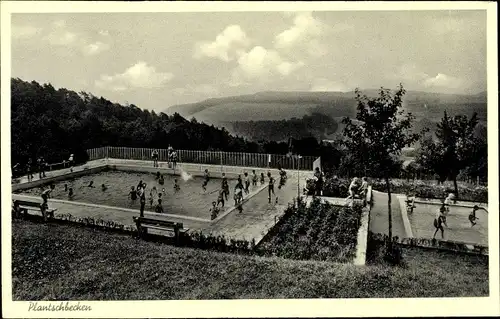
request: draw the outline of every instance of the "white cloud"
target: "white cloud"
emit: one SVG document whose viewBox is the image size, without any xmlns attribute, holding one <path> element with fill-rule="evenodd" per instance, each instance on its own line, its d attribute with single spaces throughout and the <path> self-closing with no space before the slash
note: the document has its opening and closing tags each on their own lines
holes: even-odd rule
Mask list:
<svg viewBox="0 0 500 319">
<path fill-rule="evenodd" d="M 434 88 L 449 89 L 453 90 L 458 89 L 464 89 L 466 85 L 465 81 L 459 78 L 442 73 L 438 73 L 434 76 L 420 70 L 416 65 L 412 64 L 406 64 L 401 67 L 399 71 L 393 78 L 407 82 L 411 86 L 423 87 L 428 88 Z"/>
<path fill-rule="evenodd" d="M 434 77 L 430 77 L 426 79 L 423 83 L 425 87 L 443 88 L 454 89 L 459 89 L 464 87 L 464 81 L 458 78 L 444 74 L 440 73 L 439 73 Z"/>
<path fill-rule="evenodd" d="M 233 60 L 240 56 L 249 45 L 251 41 L 249 39 L 246 34 L 239 25 L 230 25 L 223 30 L 216 38 L 213 42 L 198 42 L 195 48 L 194 57 L 199 59 L 203 57 L 216 58 L 226 62 Z"/>
<path fill-rule="evenodd" d="M 320 21 L 313 17 L 312 13 L 308 12 L 304 13 L 301 12 L 296 15 L 294 19 L 294 24 L 293 26 L 277 35 L 275 41 L 275 46 L 278 48 L 288 48 L 293 46 L 299 42 L 302 42 L 311 38 L 317 37 L 323 33 L 323 25 Z"/>
<path fill-rule="evenodd" d="M 336 81 L 332 81 L 325 78 L 319 78 L 314 80 L 312 85 L 310 89 L 311 92 L 326 92 L 330 91 L 335 92 L 346 92 L 350 90 L 347 86 L 342 83 Z"/>
<path fill-rule="evenodd" d="M 166 72 L 157 72 L 155 68 L 140 60 L 138 63 L 128 68 L 122 73 L 116 74 L 111 76 L 109 75 L 102 75 L 100 79 L 95 81 L 96 87 L 114 91 L 122 91 L 131 88 L 158 88 L 162 86 L 173 78 L 173 74 Z"/>
<path fill-rule="evenodd" d="M 172 90 L 174 94 L 179 95 L 183 95 L 188 92 L 187 88 L 177 87 L 179 88 L 175 88 Z"/>
<path fill-rule="evenodd" d="M 309 56 L 316 58 L 326 55 L 328 52 L 325 37 L 332 34 L 353 30 L 353 26 L 346 23 L 339 22 L 329 26 L 319 19 L 313 16 L 311 12 L 298 12 L 293 13 L 287 12 L 283 16 L 288 17 L 293 16 L 294 18 L 292 26 L 278 34 L 274 40 L 274 45 L 276 49 L 288 55 L 296 56 L 305 53 Z"/>
<path fill-rule="evenodd" d="M 45 37 L 46 40 L 51 44 L 57 46 L 68 46 L 72 45 L 77 44 L 78 38 L 76 34 L 72 32 L 62 30 L 58 30 L 53 32 L 52 32 Z"/>
<path fill-rule="evenodd" d="M 315 57 L 320 57 L 326 55 L 328 52 L 327 47 L 317 39 L 313 39 L 307 43 L 307 51 L 310 56 Z"/>
<path fill-rule="evenodd" d="M 105 43 L 101 41 L 93 41 L 86 35 L 82 33 L 77 33 L 67 30 L 65 20 L 59 20 L 52 23 L 53 27 L 51 31 L 46 35 L 43 38 L 45 41 L 54 46 L 67 48 L 71 49 L 75 49 L 81 51 L 84 55 L 91 56 L 96 55 L 105 51 L 110 48 L 109 44 Z M 100 31 L 99 34 L 103 35 L 102 31 Z"/>
<path fill-rule="evenodd" d="M 66 26 L 66 22 L 63 20 L 57 20 L 52 23 L 54 27 L 58 28 L 62 28 Z"/>
<path fill-rule="evenodd" d="M 257 80 L 266 81 L 272 76 L 287 76 L 305 65 L 302 61 L 293 62 L 283 59 L 276 50 L 270 50 L 266 49 L 261 46 L 256 46 L 248 52 L 241 55 L 238 61 L 238 66 L 233 71 L 231 83 L 232 86 L 237 86 L 249 80 Z"/>
<path fill-rule="evenodd" d="M 89 55 L 95 55 L 100 53 L 109 49 L 109 45 L 105 43 L 98 41 L 97 42 L 88 44 L 83 47 L 83 50 L 84 54 Z"/>
<path fill-rule="evenodd" d="M 42 31 L 42 29 L 27 25 L 23 26 L 20 26 L 12 25 L 11 30 L 12 37 L 17 39 L 22 38 L 30 38 L 36 35 Z"/>
<path fill-rule="evenodd" d="M 436 34 L 441 35 L 447 34 L 453 32 L 455 33 L 460 32 L 467 28 L 465 22 L 456 18 L 451 17 L 441 18 L 433 20 L 430 24 L 430 31 Z"/>
<path fill-rule="evenodd" d="M 414 64 L 405 64 L 400 67 L 398 72 L 395 76 L 396 79 L 400 80 L 409 81 L 409 82 L 414 81 L 419 82 L 424 81 L 430 76 L 424 72 L 423 72 Z"/>
</svg>

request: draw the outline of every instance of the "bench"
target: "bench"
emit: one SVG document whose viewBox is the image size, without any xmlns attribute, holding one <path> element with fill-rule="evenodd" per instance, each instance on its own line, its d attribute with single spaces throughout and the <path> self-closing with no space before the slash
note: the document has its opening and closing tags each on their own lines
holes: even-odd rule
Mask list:
<svg viewBox="0 0 500 319">
<path fill-rule="evenodd" d="M 14 200 L 13 205 L 13 211 L 15 214 L 16 218 L 19 218 L 20 213 L 23 213 L 24 217 L 25 218 L 26 218 L 29 210 L 38 211 L 40 211 L 43 217 L 44 221 L 46 221 L 48 216 L 49 216 L 54 219 L 54 212 L 58 209 L 48 209 L 50 208 L 43 209 L 42 207 L 42 203 L 36 201 L 22 200 Z"/>
<path fill-rule="evenodd" d="M 133 219 L 136 224 L 138 232 L 140 237 L 145 237 L 148 233 L 148 229 L 151 229 L 160 231 L 167 232 L 167 237 L 173 237 L 177 241 L 180 237 L 185 235 L 189 230 L 189 228 L 184 228 L 182 223 L 180 223 L 144 217 L 133 217 Z"/>
</svg>

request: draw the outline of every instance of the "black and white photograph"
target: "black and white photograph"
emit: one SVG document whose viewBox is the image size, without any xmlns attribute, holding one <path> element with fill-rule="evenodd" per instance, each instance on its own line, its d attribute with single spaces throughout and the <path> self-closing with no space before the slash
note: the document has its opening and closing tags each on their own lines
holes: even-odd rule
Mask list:
<svg viewBox="0 0 500 319">
<path fill-rule="evenodd" d="M 3 317 L 11 318 L 87 317 L 167 318 L 171 317 L 394 316 L 500 315 L 499 297 L 498 116 L 497 5 L 492 2 L 375 2 L 251 2 L 38 2 L 2 1 L 2 102 L 2 275 Z"/>
</svg>

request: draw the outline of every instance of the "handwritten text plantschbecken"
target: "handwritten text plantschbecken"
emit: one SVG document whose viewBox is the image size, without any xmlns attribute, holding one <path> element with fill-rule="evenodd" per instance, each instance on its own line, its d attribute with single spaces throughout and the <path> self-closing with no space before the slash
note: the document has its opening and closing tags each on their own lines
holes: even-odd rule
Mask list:
<svg viewBox="0 0 500 319">
<path fill-rule="evenodd" d="M 30 302 L 30 303 L 28 311 L 90 311 L 92 310 L 90 306 L 86 305 L 80 305 L 80 301 L 76 304 L 71 305 L 68 301 L 64 302 L 56 303 L 51 303 L 43 305 L 39 305 L 38 302 Z"/>
</svg>

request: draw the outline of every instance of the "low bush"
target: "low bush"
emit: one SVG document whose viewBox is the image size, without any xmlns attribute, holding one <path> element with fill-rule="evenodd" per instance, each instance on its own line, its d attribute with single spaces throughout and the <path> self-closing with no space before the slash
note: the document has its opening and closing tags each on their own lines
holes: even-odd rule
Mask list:
<svg viewBox="0 0 500 319">
<path fill-rule="evenodd" d="M 353 207 L 339 207 L 326 203 L 322 203 L 316 197 L 308 208 L 302 201 L 295 207 L 289 207 L 285 213 L 281 223 L 277 225 L 272 236 L 266 237 L 257 248 L 257 252 L 262 255 L 282 257 L 303 260 L 309 259 L 342 262 L 350 262 L 355 254 L 357 242 L 357 235 L 361 220 L 362 207 L 357 205 Z"/>
<path fill-rule="evenodd" d="M 343 198 L 347 198 L 348 194 L 349 181 L 344 179 L 332 178 L 326 178 L 323 185 L 323 196 L 332 197 Z M 313 194 L 315 187 L 315 183 L 313 179 L 307 181 L 308 196 Z"/>
<path fill-rule="evenodd" d="M 443 185 L 437 185 L 422 181 L 409 182 L 401 180 L 391 180 L 391 192 L 404 194 L 412 192 L 414 193 L 416 197 L 424 198 L 439 199 L 443 200 L 449 193 L 454 192 L 454 188 Z M 459 195 L 459 199 L 465 201 L 484 202 L 488 202 L 488 191 L 487 187 L 481 186 L 470 187 L 470 186 L 459 185 L 458 189 Z M 385 181 L 379 180 L 374 180 L 372 183 L 372 189 L 380 191 L 387 192 Z"/>
</svg>

